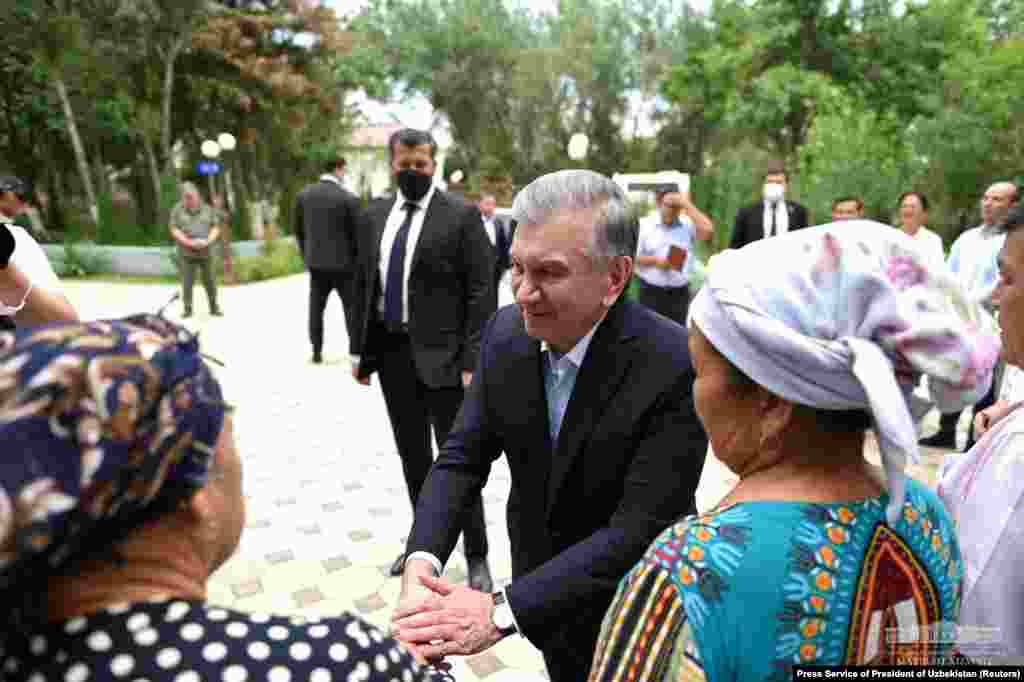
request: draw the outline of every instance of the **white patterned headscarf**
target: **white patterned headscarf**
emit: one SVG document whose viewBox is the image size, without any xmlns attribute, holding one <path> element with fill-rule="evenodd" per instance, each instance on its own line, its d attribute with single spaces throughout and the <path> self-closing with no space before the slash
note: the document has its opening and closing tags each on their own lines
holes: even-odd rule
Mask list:
<svg viewBox="0 0 1024 682">
<path fill-rule="evenodd" d="M 922 375 L 927 375 L 932 400 L 942 412 L 953 412 L 975 402 L 987 392 L 1000 347 L 996 323 L 978 304 L 971 302 L 944 264 L 931 264 L 919 256 L 914 241 L 898 230 L 873 221 L 857 220 L 818 226 L 759 241 L 738 250 L 728 250 L 711 258 L 705 283 L 690 307 L 690 319 L 718 351 L 760 386 L 793 403 L 829 410 L 866 409 L 872 415 L 890 491 L 889 520 L 894 525 L 904 502 L 904 467 L 907 457 L 916 463 L 919 456 L 915 423 L 929 405 L 916 402 L 912 392 Z"/>
</svg>

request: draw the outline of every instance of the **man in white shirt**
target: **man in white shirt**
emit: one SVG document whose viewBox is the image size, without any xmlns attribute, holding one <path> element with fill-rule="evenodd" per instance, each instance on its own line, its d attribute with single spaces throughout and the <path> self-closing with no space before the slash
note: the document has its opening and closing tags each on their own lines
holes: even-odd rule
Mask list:
<svg viewBox="0 0 1024 682">
<path fill-rule="evenodd" d="M 62 293 L 59 281 L 43 250 L 31 235 L 21 227 L 13 223 L 12 218 L 25 210 L 30 191 L 26 182 L 14 176 L 0 176 L 0 329 L 10 329 L 16 326 L 27 326 L 57 321 L 78 321 L 78 314 Z"/>
<path fill-rule="evenodd" d="M 998 256 L 1005 241 L 1005 233 L 1001 228 L 1009 213 L 1010 208 L 1019 201 L 1020 190 L 1013 182 L 997 182 L 988 187 L 981 201 L 982 224 L 961 234 L 951 248 L 947 264 L 972 299 L 983 302 L 992 307 L 991 297 L 999 281 Z M 929 437 L 919 440 L 920 444 L 925 446 L 955 449 L 956 426 L 961 414 L 951 413 L 941 415 L 939 431 Z M 965 450 L 970 448 L 974 442 L 973 416 L 989 407 L 995 400 L 994 391 L 990 390 L 988 394 L 974 406 Z"/>
<path fill-rule="evenodd" d="M 638 302 L 684 326 L 689 303 L 689 279 L 694 267 L 692 251 L 694 238 L 705 241 L 710 239 L 714 230 L 712 221 L 692 203 L 688 194 L 676 192 L 657 192 L 656 197 L 657 212 L 641 222 L 637 253 Z"/>
<path fill-rule="evenodd" d="M 936 263 L 945 261 L 945 255 L 942 240 L 940 236 L 925 226 L 928 216 L 929 203 L 927 198 L 923 193 L 915 191 L 908 191 L 900 195 L 898 206 L 899 213 L 900 229 L 914 240 L 917 245 L 919 253 L 925 258 L 932 262 Z"/>
</svg>

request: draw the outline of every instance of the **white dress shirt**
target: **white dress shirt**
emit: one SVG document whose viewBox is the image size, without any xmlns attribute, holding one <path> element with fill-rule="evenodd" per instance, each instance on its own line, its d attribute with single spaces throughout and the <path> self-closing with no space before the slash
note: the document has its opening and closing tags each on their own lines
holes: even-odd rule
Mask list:
<svg viewBox="0 0 1024 682">
<path fill-rule="evenodd" d="M 784 199 L 774 202 L 764 201 L 763 225 L 765 238 L 788 233 L 788 208 Z M 775 210 L 775 232 L 771 234 L 772 224 L 772 211 Z"/>
<path fill-rule="evenodd" d="M 687 286 L 696 260 L 692 247 L 695 228 L 693 223 L 686 215 L 680 215 L 676 223 L 670 226 L 664 225 L 660 216 L 656 213 L 641 221 L 638 242 L 637 256 L 655 256 L 661 258 L 668 258 L 671 246 L 676 246 L 684 250 L 687 254 L 681 270 L 663 269 L 653 266 L 636 266 L 636 274 L 649 285 L 664 288 L 676 288 Z"/>
<path fill-rule="evenodd" d="M 485 231 L 493 247 L 496 246 L 496 227 L 493 215 L 491 218 L 483 217 L 483 223 Z"/>
<path fill-rule="evenodd" d="M 914 239 L 917 245 L 918 252 L 928 263 L 937 264 L 945 263 L 945 256 L 942 239 L 939 235 L 930 230 L 926 226 L 921 226 L 915 234 L 910 236 Z"/>
<path fill-rule="evenodd" d="M 406 218 L 405 203 L 414 203 L 419 207 L 413 214 L 407 239 L 403 277 L 403 300 L 402 322 L 408 325 L 409 315 L 408 282 L 416 248 L 427 210 L 435 192 L 433 184 L 425 196 L 419 202 L 412 202 L 404 198 L 400 190 L 396 193 L 396 200 L 391 210 L 381 239 L 379 267 L 381 286 L 381 295 L 377 303 L 378 312 L 383 316 L 384 312 L 385 292 L 387 285 L 387 276 L 392 249 L 397 233 Z"/>
</svg>

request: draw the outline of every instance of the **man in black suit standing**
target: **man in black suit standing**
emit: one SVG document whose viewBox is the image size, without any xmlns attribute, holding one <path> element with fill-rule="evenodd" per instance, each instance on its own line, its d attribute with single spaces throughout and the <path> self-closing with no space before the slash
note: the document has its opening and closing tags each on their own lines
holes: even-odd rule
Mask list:
<svg viewBox="0 0 1024 682">
<path fill-rule="evenodd" d="M 351 316 L 357 292 L 359 257 L 358 253 L 359 233 L 365 228 L 359 199 L 341 185 L 346 163 L 343 158 L 336 158 L 327 162 L 318 181 L 305 187 L 296 197 L 292 223 L 295 236 L 305 264 L 310 274 L 309 319 L 309 336 L 313 351 L 312 363 L 321 364 L 324 331 L 323 316 L 327 300 L 333 290 L 337 293 L 343 306 L 351 347 L 356 325 Z"/>
<path fill-rule="evenodd" d="M 428 132 L 402 128 L 389 139 L 391 166 L 398 190 L 397 196 L 373 201 L 368 210 L 367 246 L 363 251 L 362 294 L 353 335 L 353 375 L 366 385 L 372 372 L 378 373 L 413 509 L 434 459 L 429 435 L 432 427 L 438 448 L 445 442 L 477 363 L 481 328 L 496 309 L 493 291 L 494 251 L 482 229 L 479 209 L 434 187 L 436 143 Z M 469 583 L 478 589 L 490 590 L 492 582 L 486 558 L 488 549 L 480 491 L 465 500 L 465 513 L 459 516 L 459 530 L 464 530 Z M 393 562 L 392 575 L 401 575 L 405 560 L 404 552 Z"/>
<path fill-rule="evenodd" d="M 765 176 L 762 191 L 762 201 L 743 207 L 737 212 L 731 239 L 730 248 L 739 248 L 754 241 L 807 227 L 809 223 L 808 211 L 805 207 L 793 201 L 786 200 L 785 196 L 788 186 L 788 177 L 785 169 L 780 166 L 769 169 Z"/>
<path fill-rule="evenodd" d="M 502 307 L 484 329 L 478 366 L 457 419 L 421 493 L 411 537 L 401 593 L 391 632 L 427 658 L 480 653 L 511 633 L 522 634 L 542 651 L 552 681 L 578 681 L 586 678 L 603 617 L 618 584 L 661 530 L 683 515 L 695 511 L 694 498 L 708 442 L 694 410 L 692 387 L 694 379 L 684 327 L 621 297 L 631 278 L 639 225 L 618 185 L 591 170 L 566 170 L 538 178 L 517 195 L 512 213 L 518 224 L 511 251 L 512 285 L 517 305 Z M 507 510 L 512 560 L 512 583 L 493 595 L 448 583 L 439 576 L 458 536 L 460 513 L 487 481 L 492 462 L 504 451 L 512 474 Z"/>
<path fill-rule="evenodd" d="M 507 224 L 496 213 L 497 202 L 493 195 L 485 194 L 481 198 L 478 204 L 487 236 L 494 248 L 496 257 L 494 278 L 496 295 L 502 278 L 510 266 L 509 251 L 511 244 L 511 237 Z"/>
</svg>

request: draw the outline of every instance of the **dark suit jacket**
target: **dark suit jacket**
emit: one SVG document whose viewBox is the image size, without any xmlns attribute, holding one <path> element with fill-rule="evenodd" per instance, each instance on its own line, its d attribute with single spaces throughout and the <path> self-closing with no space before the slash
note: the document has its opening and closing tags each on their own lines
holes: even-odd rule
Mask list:
<svg viewBox="0 0 1024 682">
<path fill-rule="evenodd" d="M 493 276 L 495 259 L 494 250 L 483 229 L 479 208 L 436 189 L 427 209 L 414 253 L 408 285 L 409 331 L 415 365 L 420 379 L 429 387 L 461 386 L 461 371 L 475 369 L 481 329 L 495 310 Z M 372 201 L 368 210 L 370 227 L 367 231 L 367 246 L 363 248 L 359 305 L 356 313 L 358 341 L 353 346 L 353 354 L 360 356 L 360 376 L 368 376 L 376 370 L 377 302 L 383 288 L 379 272 L 381 240 L 395 198 L 389 197 Z"/>
<path fill-rule="evenodd" d="M 364 229 L 364 220 L 359 198 L 331 181 L 321 180 L 304 188 L 296 197 L 292 223 L 295 236 L 307 268 L 316 269 L 354 272 L 359 262 L 358 246 L 360 230 Z"/>
<path fill-rule="evenodd" d="M 739 248 L 747 244 L 764 238 L 764 204 L 762 200 L 742 208 L 738 211 L 735 220 L 730 244 L 730 248 Z M 789 219 L 788 232 L 808 227 L 809 223 L 808 212 L 805 207 L 795 202 L 787 200 L 785 202 Z"/>
<path fill-rule="evenodd" d="M 407 551 L 427 551 L 445 561 L 454 548 L 460 529 L 459 513 L 486 483 L 492 461 L 505 452 L 511 469 L 511 492 L 506 506 L 514 577 L 507 594 L 522 633 L 549 657 L 557 657 L 579 670 L 579 679 L 585 679 L 603 617 L 619 582 L 640 558 L 657 534 L 680 517 L 694 511 L 694 496 L 705 458 L 707 441 L 691 400 L 694 375 L 689 358 L 686 329 L 632 302 L 620 301 L 613 306 L 595 333 L 580 371 L 554 448 L 550 440 L 540 342 L 527 336 L 518 305 L 500 308 L 484 332 L 478 368 L 454 425 L 421 492 Z"/>
</svg>

